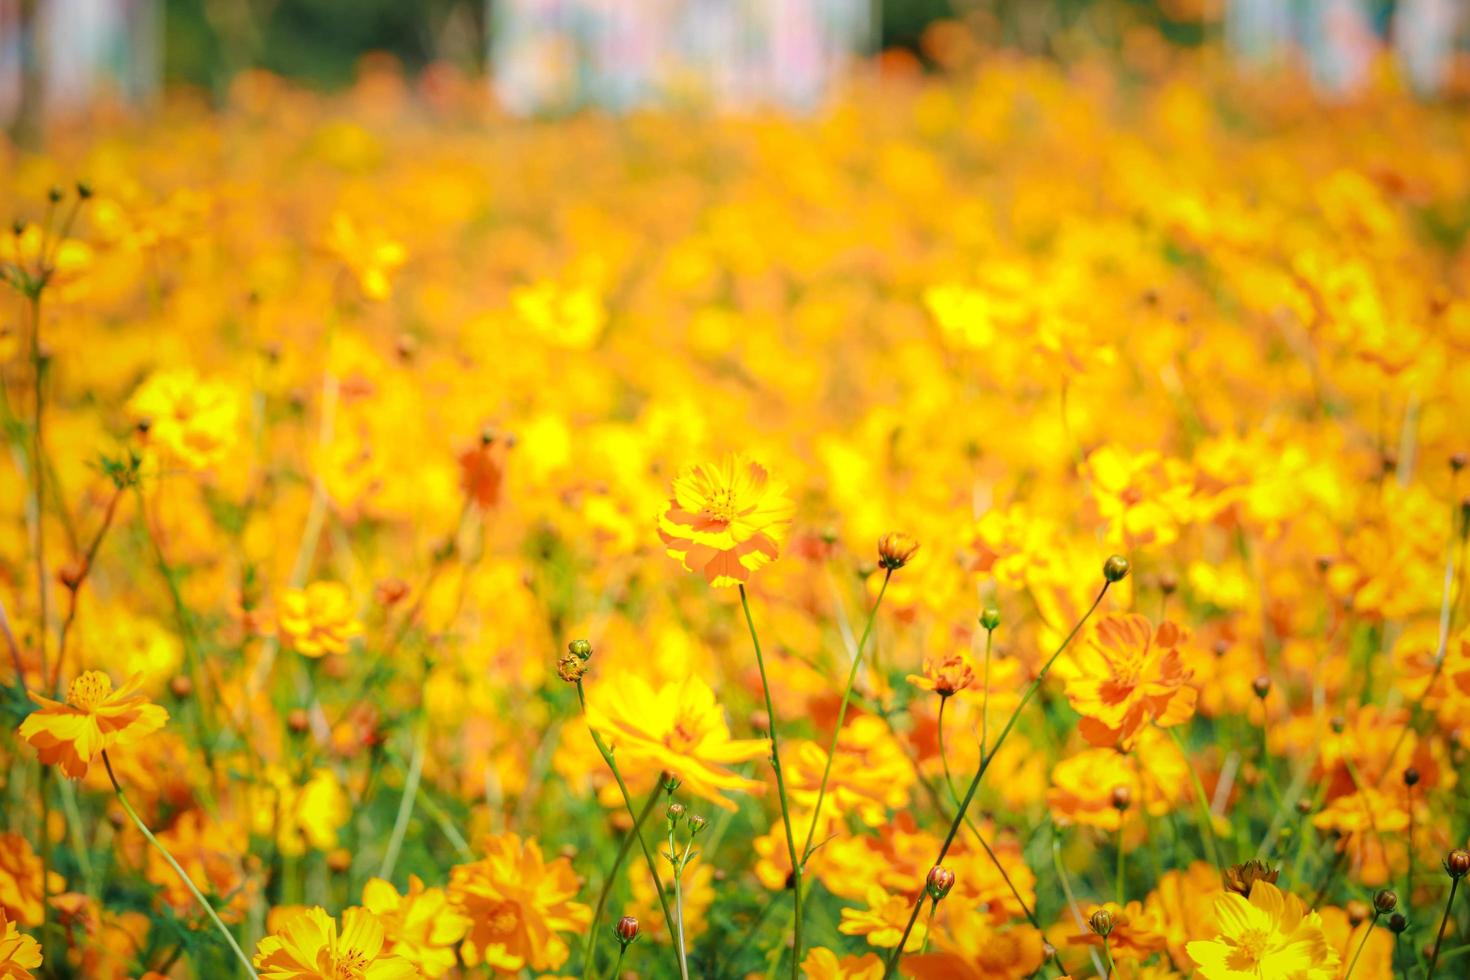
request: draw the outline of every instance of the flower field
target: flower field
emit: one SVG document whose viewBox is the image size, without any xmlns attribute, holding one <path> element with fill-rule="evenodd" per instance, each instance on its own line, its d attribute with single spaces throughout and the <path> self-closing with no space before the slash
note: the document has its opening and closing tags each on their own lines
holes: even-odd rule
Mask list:
<svg viewBox="0 0 1470 980">
<path fill-rule="evenodd" d="M 99 112 L 32 152 L 0 152 L 0 186 L 16 226 L 0 232 L 4 460 L 0 460 L 0 977 L 330 980 L 516 976 L 1421 980 L 1470 976 L 1470 657 L 1470 244 L 1470 120 L 1463 103 L 1418 101 L 1385 80 L 1347 105 L 1324 105 L 1300 81 L 1249 82 L 1164 49 L 1066 66 L 994 52 L 971 67 L 924 75 L 887 64 L 814 115 L 658 111 L 513 121 L 494 110 L 478 81 L 369 63 L 352 90 L 329 96 L 246 72 L 217 108 L 181 97 L 150 117 Z"/>
</svg>

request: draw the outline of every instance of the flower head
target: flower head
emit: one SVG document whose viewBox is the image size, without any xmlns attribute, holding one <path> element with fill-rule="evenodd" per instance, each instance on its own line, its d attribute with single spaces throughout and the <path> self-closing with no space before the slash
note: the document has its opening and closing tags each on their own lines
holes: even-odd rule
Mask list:
<svg viewBox="0 0 1470 980">
<path fill-rule="evenodd" d="M 947 698 L 968 687 L 976 680 L 968 656 L 963 653 L 955 653 L 938 662 L 927 657 L 923 660 L 923 674 L 911 674 L 907 676 L 908 682 L 919 688 L 937 693 L 943 698 Z"/>
<path fill-rule="evenodd" d="M 874 885 L 867 890 L 867 909 L 842 908 L 839 931 L 846 935 L 865 936 L 870 945 L 881 948 L 892 948 L 897 946 L 903 937 L 904 928 L 910 918 L 911 901 L 904 895 L 888 893 L 882 886 Z M 927 928 L 923 922 L 917 922 L 909 934 L 903 952 L 915 952 L 923 946 Z"/>
<path fill-rule="evenodd" d="M 718 587 L 745 583 L 751 573 L 777 558 L 794 514 L 794 505 L 786 496 L 786 486 L 769 480 L 766 468 L 739 454 L 730 454 L 717 464 L 702 463 L 684 468 L 673 482 L 670 504 L 660 520 L 659 529 L 669 556 L 681 561 L 687 570 L 702 572 L 710 584 Z"/>
<path fill-rule="evenodd" d="M 762 785 L 732 772 L 725 767 L 759 757 L 769 750 L 765 739 L 732 739 L 724 713 L 710 687 L 694 676 L 655 689 L 644 679 L 631 675 L 615 685 L 601 685 L 587 701 L 587 723 L 607 737 L 613 744 L 622 765 L 632 770 L 666 771 L 678 775 L 687 791 L 732 811 L 736 807 L 721 794 L 727 791 L 752 791 Z"/>
<path fill-rule="evenodd" d="M 33 976 L 28 970 L 42 966 L 42 948 L 35 939 L 19 931 L 15 923 L 8 920 L 4 910 L 0 908 L 0 980 L 32 980 Z"/>
<path fill-rule="evenodd" d="M 1146 617 L 1134 614 L 1110 614 L 1100 619 L 1090 640 L 1076 657 L 1074 674 L 1067 683 L 1066 694 L 1073 708 L 1084 716 L 1078 729 L 1092 745 L 1129 747 L 1150 720 L 1166 728 L 1193 717 L 1198 691 L 1186 683 L 1192 677 L 1177 649 L 1182 634 L 1178 627 L 1166 622 L 1155 632 Z"/>
<path fill-rule="evenodd" d="M 59 764 L 68 778 L 81 778 L 98 755 L 112 746 L 130 744 L 161 728 L 168 719 L 168 712 L 138 693 L 142 675 L 135 675 L 121 688 L 114 690 L 110 676 L 98 671 L 87 671 L 72 681 L 65 703 L 57 702 L 33 693 L 30 697 L 41 707 L 26 717 L 19 729 L 19 736 L 36 748 L 43 764 Z"/>
<path fill-rule="evenodd" d="M 527 967 L 539 971 L 558 969 L 570 955 L 569 946 L 558 932 L 585 930 L 593 917 L 589 906 L 573 901 L 578 891 L 579 882 L 568 858 L 545 862 L 538 842 L 507 833 L 487 838 L 482 845 L 486 856 L 478 861 L 453 867 L 447 892 L 453 907 L 471 921 L 463 946 L 465 962 L 472 966 L 483 962 L 495 969 L 514 973 Z"/>
<path fill-rule="evenodd" d="M 884 963 L 875 953 L 868 953 L 861 956 L 845 956 L 840 958 L 836 953 L 824 947 L 813 947 L 801 963 L 802 975 L 809 980 L 882 980 L 884 973 Z"/>
<path fill-rule="evenodd" d="M 313 907 L 288 920 L 276 933 L 260 940 L 254 960 L 261 980 L 411 980 L 418 975 L 414 965 L 402 957 L 384 952 L 384 927 L 378 917 L 366 908 L 354 907 L 343 911 L 340 932 L 337 922 L 320 907 Z"/>
<path fill-rule="evenodd" d="M 205 469 L 220 462 L 236 443 L 240 424 L 241 402 L 237 391 L 227 383 L 201 379 L 191 368 L 155 372 L 134 393 L 127 405 L 129 415 L 145 435 L 148 446 L 155 449 L 171 463 L 193 470 Z"/>
<path fill-rule="evenodd" d="M 1281 891 L 1267 880 L 1256 880 L 1249 899 L 1231 891 L 1216 899 L 1215 912 L 1219 933 L 1214 940 L 1188 942 L 1187 953 L 1199 967 L 1198 975 L 1205 980 L 1241 980 L 1247 978 L 1291 977 L 1306 980 L 1329 980 L 1337 975 L 1340 959 L 1325 937 L 1319 914 L 1307 911 L 1298 897 Z"/>
<path fill-rule="evenodd" d="M 280 625 L 295 650 L 305 656 L 316 658 L 329 654 L 341 654 L 347 652 L 350 640 L 363 632 L 362 624 L 356 619 L 352 606 L 351 594 L 345 586 L 336 582 L 322 581 L 312 583 L 304 589 L 289 590 L 281 599 Z"/>
<path fill-rule="evenodd" d="M 443 976 L 455 965 L 454 946 L 464 937 L 471 921 L 449 904 L 445 891 L 440 888 L 426 888 L 418 876 L 410 874 L 408 891 L 400 895 L 392 884 L 381 878 L 373 878 L 364 887 L 362 904 L 380 918 L 384 928 L 388 951 L 404 958 L 430 980 Z"/>
</svg>

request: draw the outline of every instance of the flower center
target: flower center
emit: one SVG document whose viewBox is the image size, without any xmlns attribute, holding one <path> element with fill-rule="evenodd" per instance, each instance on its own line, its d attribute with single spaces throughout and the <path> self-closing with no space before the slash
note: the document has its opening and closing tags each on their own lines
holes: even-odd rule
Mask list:
<svg viewBox="0 0 1470 980">
<path fill-rule="evenodd" d="M 519 909 L 515 903 L 507 901 L 492 907 L 487 916 L 492 932 L 498 934 L 510 933 L 519 925 L 520 917 Z"/>
<path fill-rule="evenodd" d="M 1235 948 L 1227 959 L 1227 967 L 1232 970 L 1246 971 L 1255 969 L 1265 953 L 1270 937 L 1266 931 L 1259 929 L 1248 929 L 1238 937 Z"/>
<path fill-rule="evenodd" d="M 70 686 L 67 695 L 67 703 L 83 711 L 92 711 L 108 698 L 113 689 L 109 675 L 96 671 L 87 671 L 75 679 Z"/>
<path fill-rule="evenodd" d="M 736 514 L 737 510 L 735 495 L 731 488 L 721 488 L 713 493 L 705 502 L 704 511 L 710 518 L 726 523 L 732 521 Z"/>
<path fill-rule="evenodd" d="M 354 950 L 340 954 L 336 962 L 332 975 L 332 980 L 362 980 L 366 976 L 367 962 L 364 953 Z"/>
</svg>

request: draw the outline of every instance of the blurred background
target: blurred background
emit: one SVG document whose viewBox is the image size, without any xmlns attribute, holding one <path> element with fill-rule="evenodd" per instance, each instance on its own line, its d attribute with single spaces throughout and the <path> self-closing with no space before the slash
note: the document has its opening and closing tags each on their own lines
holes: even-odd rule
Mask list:
<svg viewBox="0 0 1470 980">
<path fill-rule="evenodd" d="M 851 66 L 878 54 L 932 67 L 942 30 L 959 26 L 989 49 L 1008 48 L 1061 57 L 1078 49 L 1123 48 L 1134 33 L 1146 29 L 1179 46 L 1217 45 L 1246 70 L 1288 63 L 1301 67 L 1325 96 L 1350 96 L 1384 61 L 1392 61 L 1408 83 L 1425 95 L 1444 94 L 1468 45 L 1470 0 L 686 0 L 31 0 L 0 0 L 0 123 L 22 140 L 47 118 L 105 98 L 145 107 L 167 89 L 186 86 L 219 100 L 240 71 L 261 68 L 321 89 L 348 85 L 365 54 L 387 52 L 414 74 L 436 65 L 486 79 L 504 109 L 522 114 L 554 114 L 592 106 L 617 111 L 669 100 L 695 100 L 727 107 L 776 104 L 799 110 L 814 107 Z"/>
</svg>

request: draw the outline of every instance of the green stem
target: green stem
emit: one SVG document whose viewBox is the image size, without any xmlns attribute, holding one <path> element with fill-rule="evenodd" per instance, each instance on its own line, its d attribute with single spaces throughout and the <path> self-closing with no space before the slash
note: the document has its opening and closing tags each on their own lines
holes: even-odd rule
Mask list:
<svg viewBox="0 0 1470 980">
<path fill-rule="evenodd" d="M 840 736 L 854 688 L 858 672 L 862 663 L 864 650 L 875 621 L 876 613 L 882 601 L 894 569 L 887 568 L 876 600 L 870 609 L 865 627 L 858 644 L 850 669 L 829 748 L 816 802 L 802 851 L 802 865 L 811 857 L 813 838 L 818 825 L 830 773 L 838 746 Z M 771 718 L 771 729 L 774 738 L 774 717 Z M 742 601 L 744 601 L 744 592 L 742 587 Z"/>
<path fill-rule="evenodd" d="M 612 886 L 633 844 L 635 836 L 641 836 L 642 827 L 654 810 L 662 792 L 662 785 L 655 787 L 643 809 L 635 819 L 634 826 L 621 843 L 612 865 L 601 886 L 593 917 L 584 945 L 584 962 L 581 976 L 585 977 L 594 969 L 598 930 Z M 620 952 L 618 961 L 620 966 L 622 957 Z"/>
<path fill-rule="evenodd" d="M 176 860 L 147 827 L 130 804 L 113 771 L 108 755 L 104 749 L 102 757 L 106 770 L 120 804 L 132 822 L 154 848 L 159 852 L 185 885 L 208 915 L 252 980 L 258 980 L 258 976 L 249 959 L 240 947 L 234 936 L 221 920 L 211 905 Z"/>
<path fill-rule="evenodd" d="M 1426 975 L 1426 980 L 1432 980 L 1436 969 L 1441 945 L 1451 913 L 1460 878 L 1454 877 L 1437 935 L 1436 941 L 1431 956 Z"/>
<path fill-rule="evenodd" d="M 428 719 L 426 713 L 420 718 L 408 771 L 389 841 L 377 877 L 391 881 L 391 877 L 402 846 L 418 794 L 427 744 L 428 728 Z"/>
<path fill-rule="evenodd" d="M 1106 978 L 1111 978 L 1115 971 L 1114 961 L 1111 955 L 1109 937 L 1103 936 L 1103 948 L 1107 971 L 1105 975 Z"/>
<path fill-rule="evenodd" d="M 1000 733 L 993 748 L 984 755 L 970 784 L 933 865 L 942 864 L 964 820 L 965 815 L 985 773 L 1026 706 L 1045 680 L 1054 664 L 1100 604 L 1112 583 L 1106 580 L 1092 604 L 1074 626 L 1028 687 Z M 885 967 L 884 980 L 892 976 L 907 940 L 920 912 L 924 893 L 922 885 L 901 939 L 889 957 Z"/>
<path fill-rule="evenodd" d="M 792 965 L 792 980 L 799 980 L 799 964 L 802 958 L 802 862 L 798 859 L 782 765 L 780 759 L 776 717 L 761 648 L 743 583 L 739 585 L 740 599 L 755 651 L 767 713 L 767 727 L 772 750 L 772 764 L 775 774 L 783 823 L 791 866 L 794 915 L 794 943 Z"/>
<path fill-rule="evenodd" d="M 1119 907 L 1125 906 L 1125 850 L 1123 837 L 1124 823 L 1124 815 L 1120 813 L 1120 821 L 1117 833 L 1116 878 L 1116 902 Z"/>
<path fill-rule="evenodd" d="M 987 634 L 983 674 L 981 737 L 980 749 L 982 762 L 986 754 L 988 739 L 988 708 L 990 696 L 990 678 L 991 658 L 993 642 L 993 629 L 987 629 Z"/>
<path fill-rule="evenodd" d="M 621 793 L 627 811 L 635 824 L 633 832 L 641 849 L 650 873 L 669 935 L 674 936 L 674 918 L 663 887 L 654 856 L 641 832 L 638 815 L 634 808 L 631 796 L 624 779 L 614 759 L 612 751 L 600 733 L 589 725 L 588 729 L 599 752 L 612 773 Z M 576 685 L 579 700 L 584 716 L 586 712 L 585 694 L 582 683 L 579 679 Z M 666 776 L 661 772 L 658 780 L 661 786 Z"/>
<path fill-rule="evenodd" d="M 1221 866 L 1213 823 L 1212 813 L 1208 799 L 1195 768 L 1191 765 L 1186 765 L 1200 813 L 1201 835 L 1209 857 L 1210 863 L 1217 868 Z M 1166 729 L 1183 757 L 1188 763 L 1188 753 L 1176 728 L 1171 727 Z"/>
<path fill-rule="evenodd" d="M 952 798 L 957 806 L 960 801 L 959 793 L 954 784 L 946 751 L 944 736 L 944 717 L 948 696 L 941 695 L 940 705 L 937 722 L 937 734 L 938 748 L 941 759 L 946 785 Z M 982 762 L 984 755 L 983 736 L 982 738 L 981 753 Z"/>
<path fill-rule="evenodd" d="M 1361 955 L 1366 944 L 1372 933 L 1373 928 L 1375 927 L 1381 913 L 1375 910 L 1375 914 L 1356 949 L 1347 971 L 1344 975 L 1342 980 L 1350 980 L 1359 958 Z"/>
</svg>

